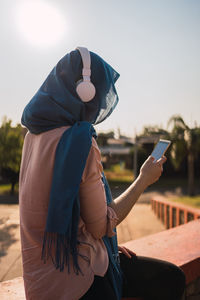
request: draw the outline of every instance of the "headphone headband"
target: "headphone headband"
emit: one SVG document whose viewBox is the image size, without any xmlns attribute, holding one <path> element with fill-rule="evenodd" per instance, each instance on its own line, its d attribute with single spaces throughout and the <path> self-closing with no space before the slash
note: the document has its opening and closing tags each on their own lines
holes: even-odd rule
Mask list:
<svg viewBox="0 0 200 300">
<path fill-rule="evenodd" d="M 77 47 L 76 49 L 79 51 L 82 59 L 83 64 L 82 75 L 85 76 L 91 76 L 91 59 L 90 54 L 87 48 L 83 47 Z"/>
</svg>

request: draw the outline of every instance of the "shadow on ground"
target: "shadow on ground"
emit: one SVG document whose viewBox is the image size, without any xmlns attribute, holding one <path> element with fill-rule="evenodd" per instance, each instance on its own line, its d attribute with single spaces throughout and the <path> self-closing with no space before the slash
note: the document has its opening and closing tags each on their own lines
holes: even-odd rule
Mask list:
<svg viewBox="0 0 200 300">
<path fill-rule="evenodd" d="M 0 197 L 0 204 L 18 204 L 19 202 L 18 198 L 18 194 L 13 195 L 7 194 L 1 194 Z"/>
<path fill-rule="evenodd" d="M 9 218 L 1 218 L 0 221 L 0 260 L 1 262 L 1 257 L 7 255 L 8 249 L 11 245 L 17 241 L 14 237 L 15 233 L 16 232 L 12 229 L 16 229 L 19 225 L 15 224 L 12 224 L 4 225 L 8 219 Z"/>
</svg>

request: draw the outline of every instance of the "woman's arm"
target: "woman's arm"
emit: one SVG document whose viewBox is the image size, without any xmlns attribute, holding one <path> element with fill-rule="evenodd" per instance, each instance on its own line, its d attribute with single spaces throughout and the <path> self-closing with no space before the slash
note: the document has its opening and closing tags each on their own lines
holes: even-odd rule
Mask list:
<svg viewBox="0 0 200 300">
<path fill-rule="evenodd" d="M 142 194 L 147 187 L 157 181 L 161 175 L 163 168 L 163 164 L 166 160 L 166 157 L 161 158 L 158 162 L 153 162 L 154 158 L 150 156 L 144 163 L 140 169 L 140 173 L 137 179 L 133 182 L 129 188 L 118 197 L 109 204 L 109 205 L 115 212 L 118 218 L 118 220 L 117 225 L 123 221 L 124 219 L 128 214 L 136 202 L 141 194 Z"/>
<path fill-rule="evenodd" d="M 117 221 L 117 217 L 115 212 L 112 208 L 107 206 L 105 191 L 104 186 L 102 179 L 102 174 L 103 168 L 101 162 L 101 155 L 96 142 L 93 137 L 91 149 L 88 157 L 80 186 L 79 194 L 80 202 L 80 213 L 81 217 L 85 224 L 87 230 L 95 239 L 99 239 L 106 235 L 110 237 L 115 235 L 115 232 L 112 230 L 116 227 Z"/>
<path fill-rule="evenodd" d="M 106 201 L 106 197 L 103 183 L 101 178 L 103 169 L 101 162 L 101 155 L 95 140 L 93 139 L 91 148 L 83 175 L 79 191 L 80 201 L 80 214 L 86 226 L 87 231 L 91 233 L 97 239 L 101 238 L 105 235 L 112 236 L 114 235 L 113 228 L 123 220 L 128 214 L 139 197 L 147 186 L 159 179 L 162 171 L 162 166 L 166 159 L 167 158 L 162 158 L 159 162 L 153 163 L 154 158 L 149 157 L 145 162 L 141 168 L 139 176 L 129 188 L 117 198 L 111 202 L 110 207 L 107 206 Z"/>
</svg>

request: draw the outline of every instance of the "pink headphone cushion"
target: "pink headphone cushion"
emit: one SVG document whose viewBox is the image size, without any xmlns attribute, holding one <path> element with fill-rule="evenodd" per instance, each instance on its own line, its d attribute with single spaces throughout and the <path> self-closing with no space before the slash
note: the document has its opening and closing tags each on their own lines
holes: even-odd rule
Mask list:
<svg viewBox="0 0 200 300">
<path fill-rule="evenodd" d="M 76 91 L 78 95 L 83 102 L 88 102 L 94 98 L 96 91 L 94 85 L 89 81 L 81 81 L 81 82 L 77 84 Z"/>
</svg>

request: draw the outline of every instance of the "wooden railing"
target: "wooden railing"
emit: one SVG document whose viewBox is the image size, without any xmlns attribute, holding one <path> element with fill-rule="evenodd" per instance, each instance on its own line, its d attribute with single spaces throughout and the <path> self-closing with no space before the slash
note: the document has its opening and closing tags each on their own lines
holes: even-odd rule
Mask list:
<svg viewBox="0 0 200 300">
<path fill-rule="evenodd" d="M 190 221 L 200 218 L 200 209 L 194 208 L 193 207 L 178 203 L 177 202 L 169 201 L 165 198 L 164 197 L 156 196 L 157 197 L 151 199 L 151 205 L 154 212 L 157 216 L 165 225 L 166 229 L 173 228 L 173 227 L 187 223 Z"/>
</svg>

